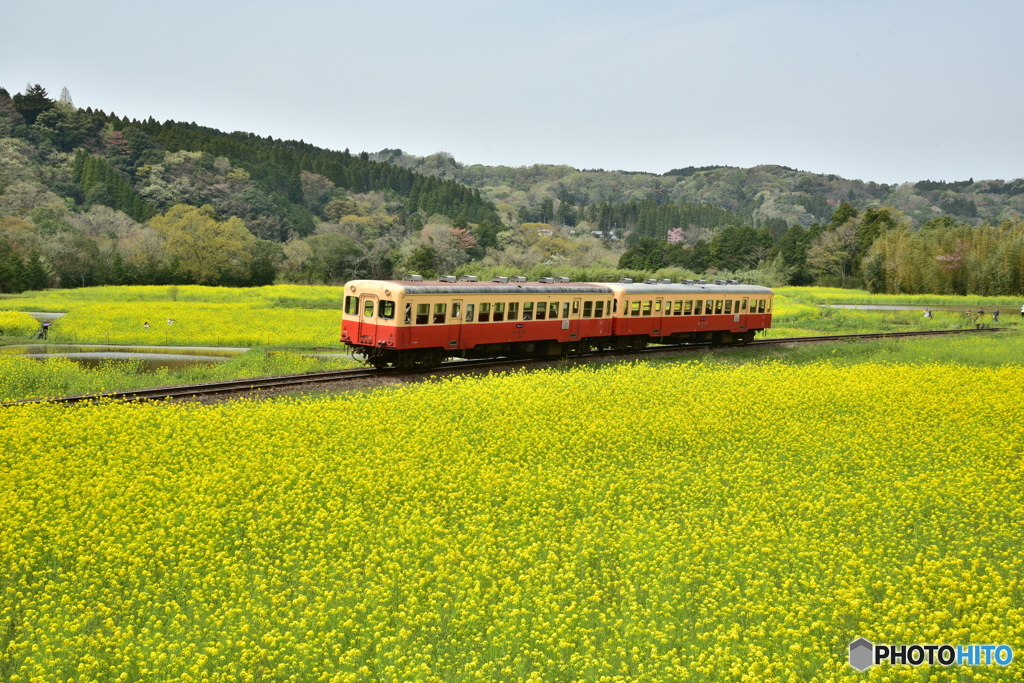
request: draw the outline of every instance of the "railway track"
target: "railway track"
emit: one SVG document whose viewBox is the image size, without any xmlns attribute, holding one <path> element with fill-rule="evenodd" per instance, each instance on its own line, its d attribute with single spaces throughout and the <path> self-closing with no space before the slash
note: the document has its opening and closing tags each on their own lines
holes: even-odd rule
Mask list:
<svg viewBox="0 0 1024 683">
<path fill-rule="evenodd" d="M 401 377 L 456 374 L 467 370 L 491 366 L 550 362 L 552 358 L 522 359 L 499 358 L 494 359 L 451 361 L 432 369 L 401 372 L 392 368 L 378 370 L 365 368 L 329 371 L 305 374 L 254 378 L 189 385 L 51 398 L 31 399 L 0 404 L 10 406 L 32 403 L 53 403 L 70 404 L 99 401 L 138 401 L 202 397 L 331 382 L 376 379 L 389 376 Z M 974 328 L 976 329 L 874 333 L 764 339 L 755 340 L 743 346 L 756 346 L 866 339 L 879 339 L 998 332 L 1005 328 Z M 676 344 L 650 346 L 640 351 L 634 351 L 629 354 L 644 354 L 680 350 L 695 350 L 713 348 L 712 344 Z M 611 357 L 614 352 L 602 351 L 572 357 L 581 360 Z M 717 348 L 739 348 L 734 346 Z"/>
</svg>

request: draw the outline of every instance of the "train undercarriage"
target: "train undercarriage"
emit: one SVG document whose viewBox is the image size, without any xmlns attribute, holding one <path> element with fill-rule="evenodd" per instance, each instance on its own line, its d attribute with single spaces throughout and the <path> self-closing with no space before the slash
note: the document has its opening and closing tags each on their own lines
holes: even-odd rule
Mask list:
<svg viewBox="0 0 1024 683">
<path fill-rule="evenodd" d="M 379 369 L 391 367 L 401 370 L 432 369 L 451 359 L 471 359 L 504 358 L 511 360 L 541 358 L 564 358 L 599 351 L 612 351 L 618 353 L 640 352 L 650 344 L 710 344 L 714 346 L 751 343 L 759 330 L 749 330 L 740 333 L 724 331 L 683 333 L 660 337 L 640 335 L 588 338 L 577 342 L 565 343 L 554 340 L 547 340 L 479 345 L 471 349 L 452 350 L 440 348 L 410 349 L 397 350 L 393 348 L 350 345 L 353 353 L 369 365 Z"/>
</svg>

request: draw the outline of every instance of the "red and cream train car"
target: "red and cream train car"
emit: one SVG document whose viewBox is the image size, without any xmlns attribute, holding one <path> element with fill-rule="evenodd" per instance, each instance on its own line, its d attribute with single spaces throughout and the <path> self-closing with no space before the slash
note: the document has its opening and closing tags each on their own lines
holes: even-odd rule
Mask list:
<svg viewBox="0 0 1024 683">
<path fill-rule="evenodd" d="M 473 282 L 449 279 L 437 282 L 356 280 L 346 284 L 341 340 L 376 367 L 393 366 L 400 368 L 433 367 L 449 357 L 469 358 L 555 356 L 595 349 L 629 350 L 642 348 L 651 342 L 698 342 L 729 343 L 750 341 L 755 333 L 771 326 L 772 291 L 766 287 L 732 284 L 620 284 L 548 282 Z"/>
</svg>

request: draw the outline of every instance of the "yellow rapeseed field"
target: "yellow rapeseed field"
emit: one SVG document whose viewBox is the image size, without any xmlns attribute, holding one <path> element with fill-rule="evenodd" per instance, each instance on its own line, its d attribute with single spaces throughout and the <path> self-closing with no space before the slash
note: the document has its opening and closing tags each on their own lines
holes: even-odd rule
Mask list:
<svg viewBox="0 0 1024 683">
<path fill-rule="evenodd" d="M 33 317 L 27 313 L 16 311 L 12 311 L 0 310 L 0 340 L 4 337 L 27 337 L 40 330 L 40 323 Z"/>
<path fill-rule="evenodd" d="M 1010 643 L 1020 653 L 1024 639 L 1024 500 L 1022 482 L 1024 371 L 1020 367 L 974 368 L 950 364 L 783 365 L 706 366 L 684 363 L 538 372 L 428 383 L 372 393 L 207 405 L 24 406 L 3 410 L 0 424 L 0 672 L 12 681 L 646 681 L 1021 681 L 1019 661 L 1007 668 L 875 667 L 861 675 L 846 664 L 847 644 L 859 636 L 890 643 Z"/>
</svg>

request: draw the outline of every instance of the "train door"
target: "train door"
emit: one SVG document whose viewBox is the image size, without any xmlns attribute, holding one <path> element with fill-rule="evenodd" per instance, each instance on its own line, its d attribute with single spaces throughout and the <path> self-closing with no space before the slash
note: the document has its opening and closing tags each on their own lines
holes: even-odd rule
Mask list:
<svg viewBox="0 0 1024 683">
<path fill-rule="evenodd" d="M 749 303 L 747 298 L 743 298 L 740 310 L 736 311 L 734 317 L 734 322 L 742 322 L 741 330 L 745 328 L 745 317 L 748 313 L 748 303 Z"/>
<path fill-rule="evenodd" d="M 462 325 L 464 317 L 463 304 L 463 300 L 457 299 L 451 303 L 451 315 L 449 325 L 447 326 L 448 334 L 448 348 L 454 349 L 460 348 L 461 340 Z"/>
<path fill-rule="evenodd" d="M 569 321 L 570 340 L 577 340 L 579 337 L 581 313 L 581 299 L 577 298 L 572 300 Z"/>
<path fill-rule="evenodd" d="M 377 340 L 376 337 L 376 328 L 378 297 L 372 294 L 363 294 L 360 298 L 359 318 L 358 339 L 358 343 L 366 345 L 375 345 Z"/>
<path fill-rule="evenodd" d="M 654 304 L 654 314 L 655 318 L 653 321 L 651 335 L 654 336 L 660 336 L 664 321 L 662 317 L 666 314 L 663 307 L 664 302 L 662 298 L 656 298 Z"/>
</svg>

